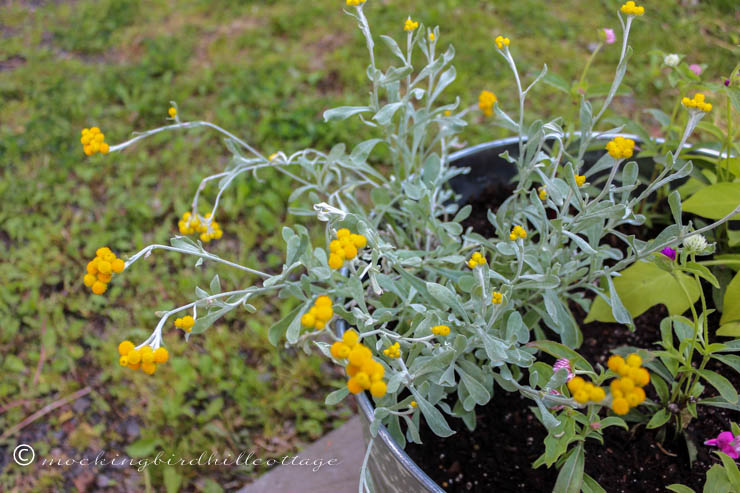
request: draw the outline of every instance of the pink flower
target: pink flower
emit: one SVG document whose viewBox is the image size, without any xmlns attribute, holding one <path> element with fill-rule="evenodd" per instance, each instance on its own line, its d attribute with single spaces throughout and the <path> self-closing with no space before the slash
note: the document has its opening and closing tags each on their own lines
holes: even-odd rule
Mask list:
<svg viewBox="0 0 740 493">
<path fill-rule="evenodd" d="M 676 260 L 676 250 L 670 247 L 666 247 L 659 253 L 661 253 L 672 260 Z"/>
<path fill-rule="evenodd" d="M 715 439 L 711 439 L 704 442 L 705 445 L 716 446 L 723 452 L 733 459 L 739 459 L 740 443 L 735 443 L 739 441 L 731 432 L 721 432 Z"/>
<path fill-rule="evenodd" d="M 691 64 L 688 68 L 698 76 L 700 76 L 701 75 L 703 71 L 701 67 L 697 64 Z"/>
<path fill-rule="evenodd" d="M 572 370 L 572 368 L 568 359 L 563 358 L 557 360 L 553 366 L 554 371 L 556 372 L 561 369 L 566 369 L 568 373 L 567 380 L 568 381 L 575 377 L 575 375 Z"/>
<path fill-rule="evenodd" d="M 616 41 L 616 37 L 614 31 L 611 29 L 607 28 L 603 28 L 603 29 L 605 36 L 605 40 L 606 44 L 612 44 Z"/>
</svg>

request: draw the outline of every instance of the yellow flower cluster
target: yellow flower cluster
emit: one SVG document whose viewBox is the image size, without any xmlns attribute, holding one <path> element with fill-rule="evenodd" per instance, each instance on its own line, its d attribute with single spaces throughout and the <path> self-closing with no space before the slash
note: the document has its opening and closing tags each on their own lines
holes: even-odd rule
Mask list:
<svg viewBox="0 0 740 493">
<path fill-rule="evenodd" d="M 433 42 L 434 40 L 435 42 L 435 34 L 432 32 L 430 32 L 429 35 L 429 40 Z"/>
<path fill-rule="evenodd" d="M 501 304 L 503 300 L 503 297 L 502 293 L 498 292 L 493 292 L 491 300 L 493 304 Z"/>
<path fill-rule="evenodd" d="M 546 187 L 542 186 L 537 189 L 538 191 L 538 196 L 540 200 L 544 201 L 546 200 L 548 196 L 547 192 Z"/>
<path fill-rule="evenodd" d="M 525 229 L 521 226 L 519 225 L 515 225 L 512 230 L 509 236 L 510 240 L 514 241 L 520 238 L 522 239 L 526 239 L 527 237 L 527 233 Z"/>
<path fill-rule="evenodd" d="M 385 355 L 389 358 L 394 359 L 396 359 L 401 357 L 401 351 L 400 344 L 397 342 L 387 348 L 383 351 Z"/>
<path fill-rule="evenodd" d="M 358 6 L 365 3 L 367 1 L 365 0 L 346 0 L 346 5 L 349 6 Z"/>
<path fill-rule="evenodd" d="M 621 378 L 616 378 L 610 383 L 610 387 L 612 398 L 612 403 L 611 408 L 616 414 L 623 415 L 627 413 L 629 409 L 637 406 L 645 400 L 646 396 L 643 389 L 650 381 L 650 375 L 647 369 L 642 366 L 642 359 L 638 354 L 634 353 L 627 356 L 626 360 L 618 355 L 614 355 L 609 358 L 607 365 L 609 369 L 618 374 Z"/>
<path fill-rule="evenodd" d="M 96 250 L 96 257 L 87 264 L 87 273 L 83 279 L 84 284 L 90 288 L 94 294 L 102 295 L 107 289 L 107 285 L 111 280 L 114 273 L 117 274 L 123 272 L 125 265 L 124 261 L 120 259 L 107 247 L 102 247 Z"/>
<path fill-rule="evenodd" d="M 195 323 L 195 319 L 190 315 L 180 318 L 176 318 L 174 323 L 175 327 L 183 330 L 188 333 L 190 333 Z"/>
<path fill-rule="evenodd" d="M 168 111 L 169 116 L 172 118 L 174 118 L 177 114 L 177 109 L 174 107 L 170 107 Z"/>
<path fill-rule="evenodd" d="M 181 234 L 186 235 L 200 233 L 199 237 L 202 242 L 207 243 L 214 239 L 220 239 L 223 234 L 219 223 L 214 220 L 208 221 L 211 217 L 211 213 L 207 213 L 204 217 L 207 221 L 203 222 L 197 214 L 193 215 L 189 212 L 185 212 L 182 217 L 178 222 L 178 227 Z"/>
<path fill-rule="evenodd" d="M 608 142 L 605 147 L 608 151 L 609 155 L 616 159 L 621 159 L 630 158 L 633 156 L 635 141 L 630 139 L 619 136 Z"/>
<path fill-rule="evenodd" d="M 356 257 L 358 253 L 358 249 L 364 248 L 367 243 L 367 238 L 359 234 L 351 234 L 349 229 L 344 228 L 337 230 L 337 240 L 331 241 L 329 247 L 330 253 L 328 263 L 331 268 L 336 270 L 341 268 L 346 260 L 350 260 Z"/>
<path fill-rule="evenodd" d="M 150 375 L 154 373 L 158 364 L 162 364 L 167 362 L 169 358 L 168 351 L 162 347 L 155 349 L 147 345 L 139 349 L 135 348 L 131 341 L 126 340 L 119 344 L 118 349 L 120 356 L 119 362 L 121 366 L 127 367 L 136 370 L 140 369 L 144 372 Z"/>
<path fill-rule="evenodd" d="M 620 9 L 622 13 L 630 15 L 638 16 L 642 16 L 645 11 L 644 7 L 640 6 L 636 6 L 635 1 L 628 1 L 622 5 Z"/>
<path fill-rule="evenodd" d="M 419 24 L 418 22 L 414 21 L 409 17 L 407 19 L 404 24 L 404 30 L 410 32 L 418 28 Z"/>
<path fill-rule="evenodd" d="M 328 296 L 322 295 L 317 298 L 310 310 L 301 317 L 301 324 L 305 327 L 312 328 L 316 330 L 322 330 L 333 316 L 334 314 L 331 300 Z"/>
<path fill-rule="evenodd" d="M 504 46 L 509 46 L 510 42 L 509 38 L 498 35 L 495 39 L 495 42 L 499 50 L 502 50 Z"/>
<path fill-rule="evenodd" d="M 710 112 L 712 109 L 712 104 L 705 101 L 705 95 L 702 93 L 696 93 L 692 100 L 685 96 L 682 100 L 682 103 L 685 107 L 690 108 L 696 108 L 704 112 Z"/>
<path fill-rule="evenodd" d="M 487 90 L 483 90 L 479 96 L 479 101 L 478 105 L 484 115 L 488 117 L 492 116 L 494 104 L 497 102 L 497 96 L 492 92 Z"/>
<path fill-rule="evenodd" d="M 441 336 L 445 337 L 449 335 L 450 331 L 450 327 L 446 325 L 437 325 L 432 328 L 432 332 L 434 335 Z M 399 357 L 400 355 L 400 345 L 398 349 L 399 351 Z"/>
<path fill-rule="evenodd" d="M 486 259 L 480 252 L 476 252 L 472 254 L 472 257 L 467 261 L 467 266 L 472 269 L 478 266 L 482 266 L 487 263 Z"/>
<path fill-rule="evenodd" d="M 357 394 L 364 390 L 369 390 L 374 397 L 383 397 L 386 393 L 387 388 L 386 383 L 382 380 L 385 374 L 385 370 L 382 364 L 373 360 L 371 349 L 359 342 L 359 335 L 353 329 L 344 333 L 342 341 L 338 341 L 332 344 L 330 351 L 333 357 L 340 360 L 349 359 L 346 369 L 348 376 L 347 387 L 351 393 Z"/>
<path fill-rule="evenodd" d="M 578 187 L 580 187 L 584 185 L 586 181 L 586 179 L 585 175 L 582 175 L 574 174 L 574 178 L 576 183 Z"/>
<path fill-rule="evenodd" d="M 81 137 L 80 141 L 83 146 L 83 151 L 87 157 L 97 152 L 99 152 L 106 155 L 109 151 L 109 145 L 104 140 L 105 137 L 98 127 L 93 127 L 91 128 L 86 128 L 81 131 Z"/>
<path fill-rule="evenodd" d="M 580 403 L 584 404 L 589 401 L 597 403 L 602 401 L 605 398 L 606 394 L 603 388 L 596 386 L 590 382 L 586 382 L 581 376 L 576 376 L 568 381 L 567 386 L 575 400 Z"/>
</svg>

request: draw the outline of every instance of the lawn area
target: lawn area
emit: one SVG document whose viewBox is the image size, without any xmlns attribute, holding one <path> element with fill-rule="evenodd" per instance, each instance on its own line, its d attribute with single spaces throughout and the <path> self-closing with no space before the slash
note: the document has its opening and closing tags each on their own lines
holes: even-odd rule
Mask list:
<svg viewBox="0 0 740 493">
<path fill-rule="evenodd" d="M 215 273 L 227 291 L 256 281 L 242 272 L 209 263 L 194 268 L 192 259 L 158 251 L 115 279 L 104 296 L 95 296 L 81 283 L 87 262 L 106 244 L 123 259 L 151 243 L 168 244 L 202 177 L 223 170 L 230 156 L 219 137 L 205 129 L 160 134 L 117 154 L 84 156 L 79 140 L 82 127 L 100 126 L 111 146 L 138 132 L 165 124 L 170 101 L 177 101 L 182 120 L 207 120 L 231 131 L 267 155 L 279 150 L 290 153 L 307 146 L 327 150 L 340 141 L 350 146 L 373 136 L 357 121 L 323 123 L 321 113 L 332 106 L 365 104 L 367 51 L 353 20 L 341 12 L 345 1 L 108 0 L 46 1 L 4 1 L 0 6 L 0 375 L 0 491 L 166 491 L 231 491 L 250 481 L 265 469 L 201 467 L 104 468 L 17 466 L 11 456 L 17 443 L 31 443 L 39 457 L 95 457 L 99 451 L 135 457 L 169 456 L 196 457 L 202 452 L 237 455 L 246 449 L 263 458 L 284 456 L 343 423 L 352 412 L 350 401 L 327 407 L 323 396 L 344 384 L 343 375 L 324 358 L 268 343 L 267 329 L 295 306 L 290 300 L 268 299 L 256 301 L 257 313 L 237 310 L 189 342 L 174 327 L 164 335 L 172 359 L 152 376 L 119 367 L 116 347 L 121 340 L 144 341 L 158 320 L 156 313 L 193 301 L 196 286 L 207 288 Z M 446 93 L 445 103 L 459 97 L 464 105 L 475 104 L 481 89 L 494 90 L 503 109 L 516 113 L 516 89 L 503 58 L 495 54 L 493 37 L 505 33 L 526 80 L 531 81 L 545 63 L 565 80 L 578 79 L 603 26 L 620 31 L 616 11 L 621 2 L 606 0 L 483 2 L 471 0 L 368 0 L 365 10 L 374 33 L 404 38 L 402 26 L 408 14 L 428 26 L 440 25 L 440 45 L 455 45 L 457 78 Z M 644 1 L 648 13 L 634 23 L 631 39 L 634 54 L 615 106 L 620 115 L 638 118 L 648 128 L 660 128 L 644 108 L 672 109 L 677 93 L 666 81 L 663 54 L 678 53 L 704 68 L 703 79 L 721 83 L 738 63 L 740 11 L 735 0 L 696 1 Z M 218 218 L 225 235 L 208 246 L 219 256 L 262 270 L 279 271 L 285 258 L 281 227 L 299 222 L 311 228 L 312 220 L 288 215 L 287 204 L 294 185 L 280 174 L 265 172 L 259 181 L 246 175 L 225 193 Z M 579 109 L 571 96 L 543 83 L 528 96 L 529 115 L 573 117 Z M 597 94 L 613 79 L 620 41 L 604 47 L 588 71 L 588 94 Z M 469 145 L 509 135 L 477 113 L 464 136 Z M 393 56 L 378 41 L 379 66 L 388 66 Z M 30 420 L 33 414 L 53 403 L 64 404 Z M 723 116 L 716 111 L 706 118 L 723 127 Z M 205 201 L 215 198 L 214 190 L 205 190 Z M 78 392 L 79 397 L 65 404 L 62 399 Z"/>
</svg>

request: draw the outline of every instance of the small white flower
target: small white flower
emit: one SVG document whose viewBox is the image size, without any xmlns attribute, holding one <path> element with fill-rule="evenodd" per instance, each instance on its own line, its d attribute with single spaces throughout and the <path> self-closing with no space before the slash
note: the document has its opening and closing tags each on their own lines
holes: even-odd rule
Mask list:
<svg viewBox="0 0 740 493">
<path fill-rule="evenodd" d="M 670 54 L 665 56 L 664 61 L 665 66 L 674 67 L 678 66 L 680 59 L 679 55 L 675 54 Z"/>
<path fill-rule="evenodd" d="M 690 253 L 701 253 L 706 249 L 708 245 L 706 240 L 703 235 L 699 234 L 695 234 L 686 238 L 683 243 L 685 249 Z"/>
</svg>

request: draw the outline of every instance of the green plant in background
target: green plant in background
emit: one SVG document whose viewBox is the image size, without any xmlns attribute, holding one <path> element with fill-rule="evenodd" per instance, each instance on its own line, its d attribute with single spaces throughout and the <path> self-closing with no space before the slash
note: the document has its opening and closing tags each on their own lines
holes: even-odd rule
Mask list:
<svg viewBox="0 0 740 493">
<path fill-rule="evenodd" d="M 207 261 L 222 264 L 263 281 L 257 285 L 222 292 L 220 276 L 214 276 L 207 291 L 197 287 L 194 302 L 160 312 L 159 321 L 150 336 L 136 346 L 126 340 L 119 346 L 121 365 L 151 373 L 163 361 L 164 328 L 171 318 L 190 335 L 201 334 L 226 314 L 242 307 L 254 314 L 254 299 L 264 295 L 299 301 L 297 306 L 269 331 L 270 342 L 277 343 L 282 336 L 308 351 L 310 343 L 347 370 L 347 385 L 327 396 L 327 403 L 336 403 L 349 394 L 369 390 L 376 402 L 372 434 L 382 422 L 399 442 L 419 441 L 419 415 L 437 436 L 453 434 L 444 415 L 461 418 L 471 430 L 475 425 L 475 407 L 491 401 L 494 382 L 507 391 L 517 391 L 535 401 L 539 418 L 552 434 L 566 421 L 579 424 L 578 442 L 588 437 L 600 408 L 609 406 L 618 416 L 643 403 L 649 377 L 637 353 L 597 373 L 574 352 L 583 338 L 567 304 L 571 301 L 589 306 L 581 291 L 588 290 L 606 302 L 616 321 L 632 325 L 632 320 L 611 279 L 627 266 L 679 242 L 695 243 L 700 234 L 720 226 L 740 210 L 740 206 L 714 223 L 698 229 L 682 224 L 679 194 L 670 195 L 675 222 L 654 239 L 644 242 L 618 232 L 619 225 L 645 223 L 637 209 L 651 194 L 692 173 L 692 162 L 678 159 L 679 151 L 711 106 L 698 96 L 676 151 L 666 154 L 662 170 L 640 190 L 633 140 L 619 136 L 610 139 L 603 157 L 592 168 L 583 168 L 586 151 L 603 146 L 604 134 L 594 129 L 620 87 L 631 52 L 628 41 L 631 24 L 645 10 L 629 1 L 619 10 L 624 40 L 615 77 L 598 112 L 594 114 L 591 102 L 581 97 L 579 116 L 580 138 L 571 145 L 559 119 L 526 122 L 524 108 L 528 93 L 547 74 L 546 66 L 525 89 L 507 37 L 496 37 L 497 50 L 512 70 L 518 91 L 518 114 L 510 118 L 490 91 L 482 93 L 477 107 L 519 135 L 516 156 L 503 155 L 517 170 L 516 188 L 495 213 L 488 213 L 497 235 L 487 238 L 462 228 L 460 223 L 471 213 L 471 206 L 458 208 L 446 183 L 465 170 L 449 166 L 449 154 L 473 107 L 460 108 L 460 103 L 444 104 L 439 96 L 457 77 L 452 46 L 438 54 L 439 28 L 427 29 L 410 18 L 405 22 L 406 50 L 388 35 L 379 37 L 394 57 L 394 64 L 382 71 L 376 63 L 375 41 L 364 13 L 365 3 L 359 0 L 347 14 L 357 21 L 371 57 L 366 73 L 372 86 L 368 105 L 338 107 L 324 113 L 325 120 L 343 120 L 356 115 L 379 136 L 359 143 L 349 154 L 341 143 L 326 153 L 313 149 L 267 156 L 232 133 L 207 121 L 182 121 L 174 106 L 169 112 L 174 123 L 142 133 L 108 149 L 113 154 L 160 132 L 206 127 L 222 135 L 233 158 L 223 172 L 204 178 L 180 225 L 181 232 L 199 234 L 204 242 L 216 236 L 215 221 L 223 192 L 241 176 L 275 170 L 298 183 L 289 200 L 302 199 L 315 205 L 293 211 L 326 222 L 323 248 L 314 245 L 307 229 L 299 225 L 281 229 L 287 250 L 281 272 L 274 274 L 238 264 L 205 250 L 203 243 L 178 235 L 169 245 L 151 244 L 126 260 L 123 272 L 158 249 L 195 257 L 197 267 Z M 566 383 L 568 373 L 559 371 L 548 377 L 536 375 L 537 349 L 574 360 L 596 383 L 585 383 L 579 375 Z M 581 443 L 563 459 L 559 488 L 567 492 L 583 485 L 583 448 Z M 387 176 L 368 164 L 368 157 L 379 144 L 385 146 L 391 166 Z M 107 250 L 87 268 L 100 284 L 107 282 Z M 208 213 L 201 212 L 199 191 L 214 183 L 218 191 Z M 328 329 L 336 314 L 357 328 L 340 337 Z M 91 129 L 80 138 L 85 153 L 96 152 Z M 623 241 L 626 253 L 601 240 L 610 233 Z M 599 385 L 609 376 L 619 376 L 608 395 Z M 609 176 L 597 186 L 588 180 L 602 170 Z M 413 56 L 418 49 L 425 64 L 415 71 Z M 368 189 L 372 207 L 361 200 L 360 189 Z M 568 449 L 569 439 L 561 453 L 547 459 L 551 465 Z M 560 342 L 548 341 L 548 329 L 556 333 Z M 589 407 L 584 418 L 576 418 L 581 407 Z M 564 407 L 557 415 L 550 410 L 556 406 Z"/>
</svg>

